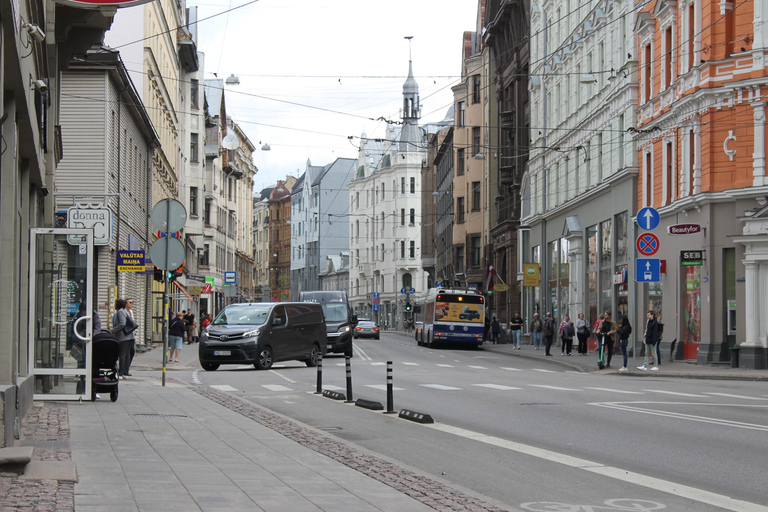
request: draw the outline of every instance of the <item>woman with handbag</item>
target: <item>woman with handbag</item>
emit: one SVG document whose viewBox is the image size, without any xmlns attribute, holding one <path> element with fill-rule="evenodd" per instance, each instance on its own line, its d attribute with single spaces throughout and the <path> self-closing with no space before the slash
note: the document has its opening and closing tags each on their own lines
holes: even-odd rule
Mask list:
<svg viewBox="0 0 768 512">
<path fill-rule="evenodd" d="M 119 368 L 118 373 L 121 379 L 132 375 L 129 370 L 132 359 L 132 353 L 135 349 L 135 331 L 138 327 L 131 313 L 133 303 L 133 299 L 117 299 L 115 303 L 116 312 L 113 317 L 113 333 L 119 344 L 119 359 L 118 357 Z"/>
<path fill-rule="evenodd" d="M 589 329 L 585 320 L 585 317 L 583 313 L 579 313 L 576 322 L 575 321 L 576 334 L 578 341 L 578 353 L 582 355 L 587 355 L 587 340 L 589 337 Z"/>
</svg>

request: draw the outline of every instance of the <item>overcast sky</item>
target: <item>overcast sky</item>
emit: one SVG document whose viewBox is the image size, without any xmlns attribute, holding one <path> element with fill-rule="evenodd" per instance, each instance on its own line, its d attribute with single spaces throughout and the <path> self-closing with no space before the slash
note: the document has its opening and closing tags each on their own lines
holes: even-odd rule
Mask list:
<svg viewBox="0 0 768 512">
<path fill-rule="evenodd" d="M 384 123 L 370 120 L 382 117 L 399 121 L 403 86 L 408 70 L 409 46 L 404 36 L 412 36 L 412 54 L 414 74 L 419 85 L 422 105 L 422 123 L 442 120 L 452 102 L 451 86 L 457 82 L 461 69 L 462 33 L 475 28 L 477 0 L 263 0 L 247 5 L 250 0 L 187 0 L 189 6 L 199 6 L 198 49 L 205 53 L 205 77 L 237 75 L 241 83 L 226 89 L 228 114 L 242 127 L 257 148 L 253 158 L 260 171 L 256 177 L 256 191 L 269 186 L 286 175 L 303 173 L 308 159 L 315 165 L 324 165 L 339 157 L 356 158 L 360 134 L 383 137 Z M 209 20 L 205 18 L 240 5 L 246 6 Z M 260 149 L 266 142 L 272 148 L 269 152 Z"/>
</svg>

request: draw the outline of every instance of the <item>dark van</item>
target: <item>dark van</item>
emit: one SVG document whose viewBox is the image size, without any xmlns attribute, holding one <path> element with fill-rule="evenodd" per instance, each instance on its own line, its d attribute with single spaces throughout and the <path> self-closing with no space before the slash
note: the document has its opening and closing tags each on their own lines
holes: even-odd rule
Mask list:
<svg viewBox="0 0 768 512">
<path fill-rule="evenodd" d="M 340 353 L 352 356 L 352 336 L 358 320 L 349 307 L 346 292 L 342 291 L 306 291 L 300 293 L 299 300 L 303 302 L 316 303 L 321 305 L 325 318 L 327 333 L 327 352 Z"/>
<path fill-rule="evenodd" d="M 323 312 L 319 304 L 283 302 L 285 303 L 259 303 L 233 304 L 224 308 L 208 327 L 201 334 L 199 346 L 199 360 L 203 369 L 209 371 L 214 371 L 222 364 L 252 364 L 258 369 L 267 370 L 276 362 L 290 360 L 299 360 L 311 367 L 316 366 L 319 354 L 326 354 L 326 329 Z"/>
</svg>

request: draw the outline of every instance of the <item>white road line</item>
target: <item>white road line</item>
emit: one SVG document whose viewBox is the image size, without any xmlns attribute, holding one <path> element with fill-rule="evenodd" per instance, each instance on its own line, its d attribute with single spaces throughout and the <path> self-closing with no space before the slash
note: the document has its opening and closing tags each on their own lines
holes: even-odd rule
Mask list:
<svg viewBox="0 0 768 512">
<path fill-rule="evenodd" d="M 387 390 L 387 385 L 383 384 L 378 384 L 376 385 L 365 385 L 365 387 L 367 387 L 378 390 L 385 391 Z M 405 388 L 393 387 L 393 391 L 405 391 Z"/>
<path fill-rule="evenodd" d="M 225 385 L 212 385 L 209 387 L 222 391 L 230 391 L 228 392 L 234 391 L 238 391 L 236 390 L 238 389 L 228 385 L 223 384 Z"/>
<path fill-rule="evenodd" d="M 515 368 L 507 367 L 502 367 L 499 369 L 510 371 L 523 371 L 523 370 Z"/>
<path fill-rule="evenodd" d="M 272 391 L 291 391 L 291 388 L 281 385 L 263 385 L 261 386 Z"/>
<path fill-rule="evenodd" d="M 384 362 L 371 362 L 370 365 L 373 366 L 384 366 L 387 364 Z"/>
<path fill-rule="evenodd" d="M 240 370 L 253 369 L 253 366 L 251 365 L 239 365 L 235 367 L 235 370 Z"/>
<path fill-rule="evenodd" d="M 418 363 L 408 362 L 404 362 L 401 364 L 408 366 L 419 366 L 419 364 Z"/>
<path fill-rule="evenodd" d="M 533 369 L 533 371 L 535 371 L 545 373 L 558 373 L 552 370 L 542 369 Z"/>
<path fill-rule="evenodd" d="M 487 370 L 488 368 L 481 366 L 474 366 L 470 365 L 467 367 L 474 369 L 476 369 Z"/>
<path fill-rule="evenodd" d="M 503 390 L 519 390 L 523 388 L 492 384 L 473 384 L 473 386 L 483 387 L 492 389 Z"/>
<path fill-rule="evenodd" d="M 582 390 L 571 388 L 561 387 L 546 385 L 541 385 L 529 384 L 529 386 L 542 388 L 555 390 L 570 391 L 580 391 Z"/>
<path fill-rule="evenodd" d="M 693 394 L 678 392 L 663 390 L 647 389 L 642 391 L 665 394 L 679 396 L 699 398 L 706 398 L 706 396 L 704 395 Z"/>
<path fill-rule="evenodd" d="M 555 452 L 467 430 L 438 423 L 422 425 L 422 426 L 444 432 L 523 454 L 601 475 L 654 490 L 681 497 L 729 510 L 743 512 L 768 512 L 768 507 L 761 505 L 731 498 L 726 496 L 633 472 L 616 467 L 606 466 L 596 462 L 578 458 Z"/>
<path fill-rule="evenodd" d="M 601 391 L 605 391 L 623 394 L 629 394 L 640 395 L 645 394 L 641 392 L 620 390 L 610 388 L 594 387 L 587 387 L 584 389 L 588 389 Z"/>
<path fill-rule="evenodd" d="M 326 389 L 332 391 L 346 391 L 346 388 L 333 385 L 329 385 L 325 384 L 324 386 L 323 384 L 323 389 Z"/>
<path fill-rule="evenodd" d="M 730 398 L 733 398 L 749 400 L 756 400 L 763 401 L 768 400 L 768 398 L 754 397 L 731 394 L 712 392 L 704 392 L 704 394 Z"/>
<path fill-rule="evenodd" d="M 199 370 L 194 370 L 192 376 L 193 383 L 198 385 L 202 384 L 202 383 L 199 378 Z"/>
<path fill-rule="evenodd" d="M 623 403 L 616 402 L 612 403 L 591 403 L 590 405 L 626 411 L 680 419 L 739 428 L 750 430 L 768 431 L 768 425 L 761 425 L 702 416 L 685 414 L 677 412 L 661 411 L 654 409 L 646 409 L 638 406 L 641 405 L 658 405 L 658 402 L 641 402 Z M 768 406 L 749 406 L 742 404 L 713 404 L 691 403 L 662 403 L 662 405 L 679 405 L 730 407 L 768 407 Z"/>
<path fill-rule="evenodd" d="M 373 359 L 367 355 L 357 344 L 353 343 L 353 349 L 360 359 L 364 361 L 370 361 Z"/>
<path fill-rule="evenodd" d="M 422 383 L 421 387 L 425 387 L 434 389 L 443 390 L 461 390 L 461 388 L 459 388 L 448 386 L 436 384 L 429 384 L 423 385 Z"/>
<path fill-rule="evenodd" d="M 295 384 L 297 382 L 284 375 L 274 370 L 270 370 L 270 374 L 271 373 L 277 376 L 290 383 Z"/>
<path fill-rule="evenodd" d="M 453 365 L 443 364 L 437 364 L 436 366 L 440 367 L 449 368 L 454 368 L 454 366 Z"/>
</svg>

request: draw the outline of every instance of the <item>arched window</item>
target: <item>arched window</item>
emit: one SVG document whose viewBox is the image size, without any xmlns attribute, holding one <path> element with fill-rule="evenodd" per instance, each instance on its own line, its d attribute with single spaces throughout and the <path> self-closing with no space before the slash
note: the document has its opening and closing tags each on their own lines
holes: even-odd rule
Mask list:
<svg viewBox="0 0 768 512">
<path fill-rule="evenodd" d="M 407 288 L 411 288 L 412 286 L 412 277 L 410 273 L 404 273 L 402 277 L 402 281 L 403 287 Z"/>
<path fill-rule="evenodd" d="M 359 295 L 360 291 L 359 286 L 359 279 L 356 279 L 355 286 L 355 294 L 358 295 Z"/>
<path fill-rule="evenodd" d="M 523 187 L 522 202 L 522 218 L 526 218 L 531 215 L 531 195 L 530 176 L 525 176 L 525 183 Z"/>
</svg>

